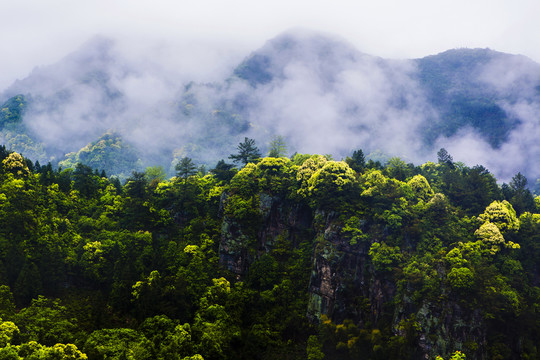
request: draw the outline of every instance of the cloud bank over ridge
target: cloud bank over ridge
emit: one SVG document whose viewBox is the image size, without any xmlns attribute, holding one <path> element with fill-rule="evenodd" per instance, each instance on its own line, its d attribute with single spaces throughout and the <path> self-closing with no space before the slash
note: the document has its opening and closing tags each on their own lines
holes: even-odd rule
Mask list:
<svg viewBox="0 0 540 360">
<path fill-rule="evenodd" d="M 525 57 L 508 55 L 485 50 L 460 50 L 418 60 L 388 60 L 361 53 L 340 37 L 301 30 L 293 30 L 274 38 L 242 61 L 244 54 L 182 48 L 174 49 L 163 44 L 136 47 L 99 36 L 56 64 L 40 68 L 5 91 L 1 101 L 19 93 L 30 95 L 31 103 L 24 119 L 26 126 L 58 159 L 67 152 L 77 150 L 109 130 L 114 130 L 144 153 L 149 161 L 173 162 L 175 157 L 188 155 L 211 165 L 235 150 L 235 144 L 245 136 L 253 137 L 263 149 L 274 135 L 284 136 L 291 152 L 330 153 L 339 159 L 348 155 L 354 150 L 379 151 L 417 164 L 435 159 L 438 148 L 444 147 L 458 160 L 470 165 L 483 164 L 505 182 L 519 170 L 533 176 L 540 175 L 540 167 L 534 160 L 540 153 L 538 144 L 540 96 L 540 66 Z M 491 115 L 500 130 L 495 140 L 488 137 Z M 463 102 L 468 110 L 458 116 L 452 112 Z"/>
</svg>

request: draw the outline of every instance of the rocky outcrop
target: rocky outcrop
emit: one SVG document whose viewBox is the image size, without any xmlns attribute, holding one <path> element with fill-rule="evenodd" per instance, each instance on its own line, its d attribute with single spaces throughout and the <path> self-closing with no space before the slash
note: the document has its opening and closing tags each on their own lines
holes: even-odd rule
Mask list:
<svg viewBox="0 0 540 360">
<path fill-rule="evenodd" d="M 421 332 L 419 345 L 425 355 L 425 359 L 433 358 L 437 355 L 441 354 L 445 355 L 457 350 L 465 351 L 469 354 L 475 354 L 475 359 L 485 359 L 484 355 L 486 350 L 486 327 L 480 309 L 475 310 L 471 312 L 455 301 L 447 301 L 441 304 L 427 303 L 422 305 L 415 315 L 416 321 L 421 325 Z"/>
<path fill-rule="evenodd" d="M 350 319 L 361 325 L 367 322 L 376 324 L 384 310 L 384 304 L 390 301 L 395 294 L 396 290 L 395 284 L 384 277 L 377 277 L 370 263 L 368 254 L 369 248 L 369 242 L 352 244 L 349 238 L 341 233 L 341 226 L 335 216 L 319 213 L 318 216 L 324 218 L 324 228 L 318 233 L 314 243 L 313 266 L 309 290 L 310 301 L 308 311 L 308 316 L 315 321 L 322 315 L 326 315 L 338 323 L 346 319 Z"/>
<path fill-rule="evenodd" d="M 376 271 L 368 253 L 373 240 L 352 241 L 343 230 L 343 224 L 338 214 L 312 210 L 305 204 L 266 194 L 259 194 L 258 202 L 259 226 L 255 235 L 250 236 L 241 224 L 234 219 L 224 216 L 220 249 L 220 263 L 240 279 L 247 275 L 251 264 L 262 255 L 273 250 L 277 238 L 285 236 L 293 248 L 303 240 L 310 239 L 312 246 L 312 264 L 308 295 L 307 316 L 314 322 L 318 322 L 323 314 L 336 323 L 343 323 L 346 319 L 351 320 L 360 328 L 392 327 L 394 335 L 401 336 L 400 322 L 412 318 L 418 325 L 418 347 L 424 359 L 431 359 L 438 355 L 447 356 L 457 349 L 465 350 L 470 354 L 476 354 L 476 359 L 483 359 L 486 352 L 486 327 L 480 310 L 472 311 L 457 301 L 444 297 L 436 302 L 415 303 L 398 290 L 396 275 L 391 271 Z"/>
<path fill-rule="evenodd" d="M 240 278 L 246 275 L 250 264 L 256 259 L 273 248 L 275 240 L 278 236 L 286 236 L 291 240 L 292 246 L 296 246 L 302 238 L 312 238 L 312 211 L 307 205 L 290 201 L 263 193 L 259 195 L 259 205 L 258 212 L 260 216 L 260 226 L 257 230 L 255 237 L 251 235 L 234 219 L 224 215 L 222 226 L 222 234 L 219 251 L 220 264 Z M 227 201 L 225 196 L 222 200 Z"/>
</svg>

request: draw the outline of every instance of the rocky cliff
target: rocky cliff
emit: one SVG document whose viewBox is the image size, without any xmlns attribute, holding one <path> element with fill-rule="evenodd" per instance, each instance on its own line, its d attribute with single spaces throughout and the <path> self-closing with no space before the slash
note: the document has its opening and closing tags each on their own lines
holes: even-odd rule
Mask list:
<svg viewBox="0 0 540 360">
<path fill-rule="evenodd" d="M 273 251 L 279 238 L 286 237 L 293 248 L 306 239 L 311 245 L 311 273 L 309 279 L 304 285 L 309 290 L 306 305 L 307 316 L 313 323 L 320 323 L 322 317 L 338 324 L 351 320 L 359 328 L 389 328 L 395 337 L 407 337 L 403 324 L 413 318 L 417 331 L 414 338 L 417 355 L 429 360 L 439 354 L 449 354 L 456 349 L 465 349 L 479 359 L 486 359 L 486 330 L 481 310 L 472 311 L 458 299 L 450 297 L 443 291 L 436 301 L 427 300 L 422 302 L 412 301 L 406 289 L 401 289 L 395 274 L 391 271 L 378 271 L 373 264 L 369 251 L 372 241 L 353 242 L 344 229 L 338 213 L 313 210 L 304 203 L 291 201 L 280 197 L 262 193 L 257 195 L 257 231 L 253 233 L 233 217 L 224 216 L 219 257 L 222 265 L 242 280 L 249 276 L 250 265 L 262 256 Z M 366 222 L 362 220 L 362 226 L 369 227 Z M 222 201 L 227 202 L 228 197 L 224 196 Z"/>
</svg>

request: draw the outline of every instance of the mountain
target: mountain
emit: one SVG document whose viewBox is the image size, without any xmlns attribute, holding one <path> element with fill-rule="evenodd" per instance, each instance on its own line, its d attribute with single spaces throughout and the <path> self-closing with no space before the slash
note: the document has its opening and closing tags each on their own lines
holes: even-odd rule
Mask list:
<svg viewBox="0 0 540 360">
<path fill-rule="evenodd" d="M 488 49 L 459 49 L 450 50 L 435 56 L 430 56 L 417 60 L 419 71 L 418 78 L 424 89 L 430 103 L 440 114 L 438 121 L 433 122 L 425 133 L 427 142 L 433 142 L 438 136 L 453 136 L 461 127 L 469 126 L 477 130 L 491 146 L 498 148 L 509 139 L 510 132 L 525 121 L 512 111 L 512 105 L 521 102 L 537 103 L 540 99 L 540 67 L 529 59 L 493 51 Z"/>
<path fill-rule="evenodd" d="M 506 54 L 487 49 L 456 49 L 419 59 L 403 60 L 385 59 L 364 54 L 339 37 L 307 31 L 289 31 L 270 40 L 213 83 L 186 82 L 188 75 L 178 76 L 167 72 L 158 58 L 148 61 L 133 58 L 114 41 L 98 36 L 56 64 L 36 69 L 26 78 L 15 83 L 0 95 L 2 109 L 10 106 L 16 96 L 23 95 L 25 100 L 20 127 L 1 130 L 3 141 L 15 150 L 33 149 L 40 161 L 62 161 L 68 153 L 77 152 L 111 130 L 126 144 L 139 152 L 142 166 L 161 164 L 172 173 L 177 160 L 185 155 L 210 166 L 234 151 L 236 144 L 246 136 L 255 139 L 264 152 L 271 138 L 279 134 L 285 139 L 290 152 L 330 153 L 339 159 L 361 148 L 367 153 L 377 152 L 415 162 L 433 160 L 438 149 L 444 147 L 458 160 L 471 165 L 483 164 L 504 181 L 519 171 L 534 179 L 540 176 L 540 166 L 533 161 L 540 153 L 536 139 L 539 132 L 538 111 L 540 107 L 540 65 L 522 56 Z M 20 141 L 8 141 L 18 135 L 25 137 Z"/>
</svg>

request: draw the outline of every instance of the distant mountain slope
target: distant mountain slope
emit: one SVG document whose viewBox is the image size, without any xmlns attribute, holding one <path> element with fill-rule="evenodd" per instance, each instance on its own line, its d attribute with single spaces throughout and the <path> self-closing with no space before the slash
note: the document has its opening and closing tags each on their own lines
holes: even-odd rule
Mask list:
<svg viewBox="0 0 540 360">
<path fill-rule="evenodd" d="M 234 71 L 234 75 L 246 81 L 252 86 L 263 85 L 278 80 L 285 80 L 291 76 L 290 72 L 291 66 L 301 66 L 314 71 L 325 85 L 329 86 L 336 81 L 336 75 L 345 69 L 369 56 L 363 54 L 339 38 L 306 31 L 286 32 L 269 41 L 262 47 L 246 58 Z"/>
<path fill-rule="evenodd" d="M 438 149 L 445 146 L 456 160 L 484 164 L 504 180 L 521 171 L 531 177 L 540 177 L 540 166 L 534 161 L 540 154 L 536 139 L 540 132 L 540 65 L 524 57 L 483 49 L 457 49 L 415 60 L 390 60 L 363 54 L 341 38 L 308 31 L 289 31 L 272 39 L 248 56 L 219 81 L 210 84 L 189 82 L 168 73 L 156 63 L 144 64 L 119 51 L 115 41 L 97 37 L 56 64 L 34 70 L 28 77 L 15 83 L 0 95 L 0 102 L 6 104 L 22 93 L 26 102 L 20 129 L 35 149 L 43 148 L 40 160 L 62 160 L 66 154 L 79 151 L 110 130 L 140 154 L 140 166 L 161 164 L 170 170 L 182 155 L 211 166 L 232 152 L 244 136 L 253 137 L 264 152 L 272 136 L 281 135 L 286 141 L 290 152 L 332 153 L 338 159 L 361 147 L 366 153 L 377 151 L 415 162 L 433 160 Z M 4 141 L 15 134 L 2 130 Z"/>
<path fill-rule="evenodd" d="M 518 73 L 520 77 L 527 77 L 536 78 L 536 86 L 540 85 L 540 66 L 527 59 L 485 49 L 460 49 L 447 51 L 443 53 L 417 60 L 419 71 L 419 80 L 424 88 L 428 100 L 438 111 L 440 118 L 431 124 L 425 133 L 426 140 L 431 144 L 438 136 L 452 136 L 462 127 L 469 126 L 475 129 L 494 147 L 499 147 L 506 142 L 511 131 L 520 123 L 520 119 L 504 106 L 519 101 L 538 101 L 538 88 L 531 92 L 522 84 L 517 84 L 518 80 L 507 83 L 497 83 L 510 73 Z M 509 63 L 515 66 L 504 65 Z"/>
<path fill-rule="evenodd" d="M 95 141 L 76 152 L 66 154 L 66 160 L 60 161 L 59 165 L 64 168 L 74 168 L 79 162 L 87 165 L 94 169 L 104 170 L 108 174 L 120 175 L 123 180 L 129 177 L 131 171 L 136 170 L 141 171 L 140 161 L 137 153 L 130 144 L 126 144 L 121 137 L 111 132 L 107 132 L 96 141 Z"/>
</svg>

